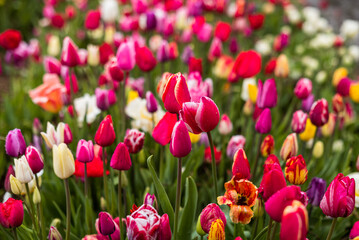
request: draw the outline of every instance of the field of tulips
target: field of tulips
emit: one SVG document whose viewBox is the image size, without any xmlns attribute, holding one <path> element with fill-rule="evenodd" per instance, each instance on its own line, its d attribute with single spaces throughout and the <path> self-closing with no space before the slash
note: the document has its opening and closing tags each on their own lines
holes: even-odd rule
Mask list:
<svg viewBox="0 0 359 240">
<path fill-rule="evenodd" d="M 333 29 L 320 14 L 328 2 L 323 0 L 319 8 L 309 6 L 302 0 L 82 0 L 0 1 L 0 185 L 0 239 L 99 240 L 265 240 L 284 240 L 359 239 L 359 71 L 358 20 L 345 20 L 339 29 Z M 9 21 L 16 15 L 20 21 Z"/>
</svg>

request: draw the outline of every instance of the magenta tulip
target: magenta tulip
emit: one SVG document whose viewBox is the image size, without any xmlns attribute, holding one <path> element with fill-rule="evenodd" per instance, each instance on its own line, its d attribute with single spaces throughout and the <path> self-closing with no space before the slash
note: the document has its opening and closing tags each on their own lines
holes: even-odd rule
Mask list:
<svg viewBox="0 0 359 240">
<path fill-rule="evenodd" d="M 128 170 L 131 168 L 132 164 L 130 156 L 128 149 L 125 144 L 121 142 L 121 143 L 118 144 L 111 159 L 110 165 L 113 169 L 120 170 Z"/>
<path fill-rule="evenodd" d="M 91 140 L 87 141 L 83 139 L 81 139 L 78 143 L 76 153 L 76 160 L 83 163 L 91 162 L 94 158 L 94 148 L 93 143 Z"/>
<path fill-rule="evenodd" d="M 170 151 L 174 157 L 181 158 L 187 156 L 190 152 L 192 148 L 191 142 L 187 128 L 184 122 L 180 120 L 174 126 L 171 138 L 170 147 Z"/>
<path fill-rule="evenodd" d="M 277 91 L 275 81 L 274 79 L 269 79 L 265 81 L 264 86 L 261 80 L 258 81 L 258 89 L 257 106 L 260 108 L 272 108 L 276 106 L 277 102 Z"/>
<path fill-rule="evenodd" d="M 272 124 L 271 113 L 269 108 L 267 108 L 263 110 L 258 118 L 257 123 L 256 121 L 255 129 L 258 133 L 265 134 L 270 132 L 271 130 Z"/>
<path fill-rule="evenodd" d="M 44 165 L 42 157 L 39 151 L 36 147 L 30 146 L 29 145 L 26 149 L 25 156 L 28 162 L 30 167 L 34 174 L 38 173 L 39 172 L 43 169 Z"/>
</svg>

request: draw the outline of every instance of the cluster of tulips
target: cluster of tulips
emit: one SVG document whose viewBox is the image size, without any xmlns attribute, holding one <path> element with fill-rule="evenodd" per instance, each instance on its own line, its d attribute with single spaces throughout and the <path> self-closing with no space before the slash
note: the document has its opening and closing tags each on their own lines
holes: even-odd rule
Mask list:
<svg viewBox="0 0 359 240">
<path fill-rule="evenodd" d="M 18 30 L 8 29 L 0 34 L 0 74 L 12 80 L 10 96 L 2 97 L 5 108 L 0 110 L 0 139 L 5 147 L 0 156 L 4 186 L 0 192 L 3 198 L 0 208 L 0 239 L 25 239 L 144 240 L 233 239 L 237 240 L 348 239 L 359 239 L 359 172 L 359 151 L 355 147 L 359 142 L 358 106 L 359 100 L 359 78 L 355 80 L 355 66 L 359 61 L 359 48 L 351 41 L 359 34 L 359 22 L 346 19 L 337 35 L 317 9 L 292 0 L 247 1 L 165 0 L 102 0 L 100 4 L 85 0 L 43 0 L 42 18 L 34 28 L 34 38 L 26 42 Z"/>
</svg>

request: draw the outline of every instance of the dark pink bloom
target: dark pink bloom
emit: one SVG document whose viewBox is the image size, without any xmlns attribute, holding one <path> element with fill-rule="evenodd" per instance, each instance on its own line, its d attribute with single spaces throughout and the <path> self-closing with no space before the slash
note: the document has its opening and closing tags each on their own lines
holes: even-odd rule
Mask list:
<svg viewBox="0 0 359 240">
<path fill-rule="evenodd" d="M 110 235 L 115 232 L 116 228 L 115 227 L 115 223 L 110 214 L 106 212 L 100 212 L 99 215 L 98 221 L 99 231 L 102 235 L 106 235 L 104 236 Z"/>
<path fill-rule="evenodd" d="M 191 142 L 187 128 L 185 124 L 182 120 L 179 120 L 175 125 L 173 129 L 170 145 L 170 151 L 174 157 L 181 158 L 187 156 L 190 152 L 192 148 Z"/>
<path fill-rule="evenodd" d="M 212 222 L 218 219 L 221 219 L 225 226 L 226 224 L 226 219 L 225 215 L 218 205 L 214 203 L 210 203 L 212 204 L 208 204 L 202 211 L 200 215 L 200 220 L 201 226 L 204 232 L 209 233 Z"/>
<path fill-rule="evenodd" d="M 277 102 L 277 91 L 275 81 L 274 79 L 269 79 L 265 81 L 264 86 L 261 80 L 258 81 L 258 89 L 257 106 L 260 108 L 272 108 L 276 106 Z"/>
<path fill-rule="evenodd" d="M 350 87 L 352 83 L 352 82 L 349 78 L 345 77 L 346 78 L 342 78 L 339 82 L 337 86 L 337 89 L 336 89 L 339 94 L 344 97 L 349 96 Z"/>
<path fill-rule="evenodd" d="M 311 94 L 312 90 L 312 81 L 307 78 L 301 78 L 297 83 L 294 90 L 294 94 L 300 99 L 305 99 Z"/>
<path fill-rule="evenodd" d="M 126 131 L 126 135 L 124 139 L 124 143 L 127 147 L 130 153 L 138 153 L 143 147 L 144 142 L 145 134 L 136 129 L 129 129 Z"/>
<path fill-rule="evenodd" d="M 329 116 L 328 103 L 326 99 L 319 99 L 321 100 L 317 100 L 312 106 L 309 115 L 311 121 L 315 126 L 320 127 L 327 123 L 329 118 Z"/>
<path fill-rule="evenodd" d="M 113 169 L 120 170 L 128 170 L 131 168 L 132 164 L 130 156 L 128 149 L 125 144 L 121 142 L 121 143 L 118 144 L 111 159 L 110 165 Z"/>
<path fill-rule="evenodd" d="M 22 224 L 23 220 L 24 213 L 22 201 L 20 200 L 16 200 L 12 198 L 10 198 L 4 203 L 0 203 L 0 223 L 3 227 L 8 228 L 14 228 L 18 227 Z"/>
<path fill-rule="evenodd" d="M 244 137 L 241 135 L 235 135 L 233 136 L 232 136 L 228 143 L 226 153 L 229 158 L 233 158 L 238 149 L 243 148 L 244 148 L 246 141 L 245 137 Z"/>
<path fill-rule="evenodd" d="M 94 148 L 93 144 L 91 140 L 87 141 L 83 139 L 81 139 L 78 143 L 76 153 L 76 160 L 77 160 L 83 163 L 91 162 L 94 158 Z"/>
<path fill-rule="evenodd" d="M 351 240 L 354 239 L 359 236 L 359 221 L 355 222 L 350 232 L 349 237 Z"/>
<path fill-rule="evenodd" d="M 75 44 L 71 39 L 70 37 L 65 37 L 64 41 L 63 42 L 63 46 L 61 56 L 61 64 L 62 64 L 69 67 L 74 67 L 80 64 L 81 62 L 78 52 L 78 48 Z"/>
<path fill-rule="evenodd" d="M 48 57 L 44 57 L 44 67 L 46 72 L 49 73 L 54 73 L 60 75 L 61 71 L 61 65 L 60 61 L 53 57 L 52 57 L 46 56 Z"/>
<path fill-rule="evenodd" d="M 20 129 L 15 129 L 10 131 L 9 131 L 6 137 L 5 144 L 5 146 L 6 154 L 12 157 L 16 157 L 16 158 L 24 154 L 26 149 L 26 145 L 25 140 L 22 134 Z"/>
<path fill-rule="evenodd" d="M 34 174 L 38 173 L 39 172 L 43 169 L 44 165 L 43 160 L 39 151 L 36 147 L 30 146 L 29 145 L 26 149 L 25 156 L 28 162 L 30 167 Z"/>
<path fill-rule="evenodd" d="M 265 134 L 270 132 L 272 126 L 271 113 L 269 108 L 267 108 L 263 110 L 258 118 L 258 119 L 256 123 L 255 128 L 258 133 Z"/>
<path fill-rule="evenodd" d="M 160 144 L 164 146 L 170 142 L 173 129 L 177 121 L 177 115 L 172 113 L 166 112 L 162 119 L 160 120 L 154 129 L 152 135 L 155 141 Z"/>
</svg>

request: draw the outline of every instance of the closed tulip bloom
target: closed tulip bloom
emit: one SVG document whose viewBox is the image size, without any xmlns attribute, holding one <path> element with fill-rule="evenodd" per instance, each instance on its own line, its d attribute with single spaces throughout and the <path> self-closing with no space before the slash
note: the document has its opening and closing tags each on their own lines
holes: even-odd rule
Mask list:
<svg viewBox="0 0 359 240">
<path fill-rule="evenodd" d="M 340 94 L 336 93 L 333 98 L 332 100 L 332 104 L 333 110 L 336 114 L 341 113 L 345 110 L 345 105 L 343 101 L 343 97 Z"/>
<path fill-rule="evenodd" d="M 333 75 L 332 82 L 332 83 L 335 88 L 339 84 L 340 80 L 348 75 L 348 70 L 346 68 L 342 67 L 341 67 L 337 69 L 336 69 Z"/>
<path fill-rule="evenodd" d="M 222 50 L 223 48 L 222 43 L 218 38 L 214 38 L 212 42 L 208 51 L 208 59 L 209 61 L 213 61 L 214 60 L 222 55 Z"/>
<path fill-rule="evenodd" d="M 256 103 L 259 108 L 272 108 L 276 106 L 277 104 L 277 91 L 275 81 L 274 79 L 269 79 L 265 81 L 264 86 L 261 80 L 258 81 L 258 88 L 257 99 Z"/>
<path fill-rule="evenodd" d="M 16 129 L 9 131 L 6 137 L 5 144 L 5 146 L 6 154 L 12 157 L 18 157 L 24 154 L 26 149 L 26 145 L 25 140 L 22 134 L 20 129 Z"/>
<path fill-rule="evenodd" d="M 152 133 L 152 137 L 153 137 L 155 141 L 163 146 L 167 144 L 171 141 L 172 132 L 175 125 L 177 121 L 177 116 L 178 115 L 167 112 L 165 114 L 155 127 Z"/>
<path fill-rule="evenodd" d="M 188 73 L 197 72 L 199 72 L 202 76 L 202 59 L 200 58 L 190 57 L 188 65 L 189 65 L 189 68 Z"/>
<path fill-rule="evenodd" d="M 309 115 L 311 121 L 315 126 L 320 127 L 327 123 L 329 118 L 328 102 L 324 99 L 319 99 L 321 100 L 317 100 L 312 106 Z"/>
<path fill-rule="evenodd" d="M 293 113 L 292 121 L 291 123 L 291 127 L 293 131 L 293 132 L 298 133 L 298 134 L 303 132 L 305 130 L 307 119 L 307 114 L 305 113 L 301 110 L 297 110 L 297 111 Z"/>
<path fill-rule="evenodd" d="M 73 175 L 75 171 L 75 162 L 72 154 L 70 149 L 69 149 L 65 143 L 61 143 L 61 144 L 57 146 L 55 144 L 52 150 L 53 150 L 53 164 L 55 175 L 62 179 L 66 179 Z"/>
<path fill-rule="evenodd" d="M 282 51 L 289 43 L 290 36 L 288 35 L 290 34 L 284 33 L 280 33 L 274 40 L 273 44 L 273 48 L 278 52 Z"/>
<path fill-rule="evenodd" d="M 320 129 L 323 136 L 327 137 L 331 136 L 334 132 L 334 128 L 335 128 L 336 121 L 340 121 L 334 113 L 329 113 L 329 115 L 328 122 L 321 127 Z"/>
<path fill-rule="evenodd" d="M 326 182 L 324 179 L 315 177 L 313 177 L 309 185 L 308 190 L 306 191 L 308 198 L 308 202 L 314 206 L 319 206 L 320 202 L 322 199 L 325 193 L 326 189 Z"/>
<path fill-rule="evenodd" d="M 308 172 L 305 161 L 301 154 L 297 156 L 292 157 L 286 162 L 285 171 L 286 179 L 292 184 L 296 185 L 300 185 L 306 182 L 308 176 Z"/>
<path fill-rule="evenodd" d="M 212 157 L 211 153 L 211 149 L 210 147 L 206 147 L 205 151 L 204 152 L 204 160 L 206 163 L 211 164 Z M 214 156 L 216 164 L 218 165 L 221 161 L 222 152 L 214 146 Z M 193 135 L 194 134 L 190 133 L 191 134 Z"/>
<path fill-rule="evenodd" d="M 22 156 L 22 157 L 18 159 L 14 159 L 15 165 L 15 174 L 17 179 L 22 183 L 29 183 L 34 177 L 34 175 L 25 156 Z"/>
<path fill-rule="evenodd" d="M 257 14 L 252 14 L 248 15 L 248 19 L 250 24 L 251 29 L 256 30 L 261 28 L 264 22 L 265 16 L 264 14 L 259 13 Z"/>
<path fill-rule="evenodd" d="M 274 139 L 272 135 L 267 135 L 263 140 L 261 144 L 261 153 L 263 157 L 267 157 L 268 155 L 272 154 L 274 150 L 274 146 L 275 144 Z"/>
<path fill-rule="evenodd" d="M 164 87 L 162 96 L 162 100 L 164 104 L 165 109 L 171 113 L 178 113 L 182 108 L 182 104 L 191 100 L 190 94 L 188 88 L 186 81 L 184 77 L 181 73 L 177 73 L 170 76 L 164 84 Z"/>
<path fill-rule="evenodd" d="M 267 64 L 265 66 L 264 73 L 267 74 L 271 74 L 275 71 L 276 65 L 276 63 L 277 59 L 275 58 L 270 58 L 272 59 L 268 60 Z"/>
<path fill-rule="evenodd" d="M 116 56 L 115 58 L 114 56 L 114 52 L 111 45 L 110 44 L 105 42 L 101 45 L 100 45 L 98 49 L 99 53 L 99 59 L 100 63 L 104 65 L 105 64 L 111 59 L 116 59 L 115 61 L 117 62 Z"/>
<path fill-rule="evenodd" d="M 217 106 L 211 98 L 205 97 L 201 97 L 199 103 L 189 102 L 183 104 L 183 108 L 180 112 L 181 119 L 185 122 L 188 129 L 191 133 L 197 134 L 203 132 L 208 132 L 214 129 L 218 125 L 219 121 L 219 111 Z"/>
<path fill-rule="evenodd" d="M 120 170 L 128 170 L 131 168 L 132 164 L 130 156 L 128 149 L 125 144 L 121 142 L 121 143 L 118 144 L 111 159 L 110 165 L 113 169 Z"/>
<path fill-rule="evenodd" d="M 158 103 L 155 97 L 152 92 L 148 91 L 147 93 L 146 91 L 146 107 L 148 112 L 153 113 L 157 111 L 158 109 Z"/>
<path fill-rule="evenodd" d="M 349 92 L 350 99 L 354 102 L 357 103 L 359 103 L 359 82 L 351 84 Z"/>
<path fill-rule="evenodd" d="M 262 196 L 265 202 L 266 201 L 270 198 L 270 197 L 281 189 L 285 187 L 286 187 L 286 181 L 281 168 L 279 164 L 275 163 L 270 170 L 267 170 L 263 175 L 262 181 L 261 181 L 259 189 L 258 189 Z"/>
<path fill-rule="evenodd" d="M 344 97 L 350 96 L 349 95 L 352 82 L 349 78 L 345 77 L 341 79 L 338 84 L 336 89 L 339 94 Z"/>
<path fill-rule="evenodd" d="M 6 192 L 10 192 L 11 190 L 10 176 L 13 175 L 15 175 L 15 173 L 14 169 L 12 165 L 11 164 L 8 168 L 5 178 L 4 183 L 4 188 Z"/>
<path fill-rule="evenodd" d="M 219 123 L 219 129 L 218 129 L 220 133 L 220 134 L 225 135 L 226 135 L 232 132 L 233 127 L 232 123 L 230 119 L 227 114 L 223 114 Z"/>
<path fill-rule="evenodd" d="M 232 166 L 232 175 L 236 177 L 238 179 L 250 179 L 250 166 L 244 150 L 244 149 L 241 148 L 235 153 Z"/>
<path fill-rule="evenodd" d="M 350 232 L 349 237 L 350 240 L 358 240 L 359 234 L 359 221 L 355 222 Z"/>
<path fill-rule="evenodd" d="M 296 156 L 298 151 L 298 146 L 297 137 L 295 133 L 292 133 L 287 136 L 283 143 L 280 153 L 281 158 L 285 161 L 290 158 Z"/>
<path fill-rule="evenodd" d="M 213 29 L 212 25 L 208 23 L 204 23 L 197 33 L 196 34 L 199 41 L 205 43 L 209 41 L 211 37 L 212 29 Z"/>
<path fill-rule="evenodd" d="M 151 51 L 148 47 L 144 46 L 143 47 L 139 47 L 136 51 L 136 62 L 138 66 L 142 71 L 147 72 L 153 70 L 157 63 L 156 59 Z"/>
<path fill-rule="evenodd" d="M 242 148 L 244 149 L 246 141 L 245 137 L 244 137 L 241 135 L 235 135 L 233 136 L 232 136 L 228 143 L 226 153 L 227 157 L 232 159 L 237 151 L 238 151 L 238 149 Z"/>
<path fill-rule="evenodd" d="M 47 239 L 50 240 L 61 240 L 63 239 L 60 233 L 55 226 L 51 226 L 49 232 Z"/>
<path fill-rule="evenodd" d="M 95 45 L 89 44 L 87 47 L 87 64 L 91 66 L 98 66 L 100 62 L 99 47 Z"/>
<path fill-rule="evenodd" d="M 66 144 L 70 144 L 72 142 L 73 138 L 71 130 L 68 124 L 65 124 L 64 129 L 64 143 Z"/>
<path fill-rule="evenodd" d="M 310 119 L 308 118 L 307 117 L 307 122 L 305 126 L 305 130 L 299 135 L 300 139 L 304 141 L 310 141 L 308 140 L 313 139 L 316 133 L 316 129 L 317 129 L 315 125 L 313 124 L 312 123 Z"/>
<path fill-rule="evenodd" d="M 37 148 L 32 146 L 28 146 L 26 149 L 25 156 L 33 173 L 36 174 L 42 170 L 44 166 L 43 160 L 41 155 Z"/>
<path fill-rule="evenodd" d="M 0 46 L 7 50 L 12 50 L 16 49 L 19 45 L 22 39 L 22 37 L 20 31 L 12 29 L 7 29 L 7 30 L 1 33 L 0 36 Z"/>
<path fill-rule="evenodd" d="M 63 46 L 61 54 L 61 64 L 62 64 L 69 67 L 74 67 L 80 64 L 81 63 L 80 58 L 78 54 L 78 48 L 75 44 L 71 39 L 70 37 L 65 37 L 64 41 L 63 42 Z"/>
<path fill-rule="evenodd" d="M 302 104 L 301 107 L 303 111 L 308 112 L 310 111 L 312 104 L 313 106 L 314 99 L 314 95 L 312 94 L 310 94 L 306 99 L 302 100 Z"/>
<path fill-rule="evenodd" d="M 158 237 L 159 240 L 170 240 L 172 236 L 169 220 L 168 214 L 164 214 L 160 219 L 160 223 Z"/>
<path fill-rule="evenodd" d="M 81 162 L 85 163 L 90 162 L 93 160 L 94 156 L 94 148 L 93 143 L 91 140 L 87 141 L 83 139 L 81 139 L 78 143 L 76 153 L 76 159 Z"/>
<path fill-rule="evenodd" d="M 294 90 L 294 94 L 300 99 L 305 99 L 311 94 L 312 90 L 312 83 L 310 79 L 306 78 L 301 78 L 297 83 Z"/>
<path fill-rule="evenodd" d="M 242 51 L 237 57 L 233 66 L 232 72 L 231 73 L 228 79 L 232 82 L 236 82 L 240 78 L 248 78 L 252 77 L 256 75 L 260 72 L 262 62 L 260 54 L 252 50 L 248 50 L 250 51 Z"/>
<path fill-rule="evenodd" d="M 265 134 L 270 132 L 272 125 L 271 113 L 269 108 L 267 108 L 263 110 L 258 119 L 255 126 L 255 129 L 258 133 Z"/>
<path fill-rule="evenodd" d="M 280 238 L 282 240 L 291 240 L 295 239 L 300 240 L 306 240 L 306 237 L 309 227 L 308 213 L 305 207 L 301 202 L 295 200 L 284 209 L 281 223 Z"/>
<path fill-rule="evenodd" d="M 61 65 L 60 61 L 53 57 L 47 56 L 44 58 L 43 65 L 44 63 L 45 72 L 50 73 L 52 73 L 60 75 L 61 71 Z"/>
<path fill-rule="evenodd" d="M 102 120 L 96 132 L 95 138 L 95 142 L 99 145 L 103 147 L 109 146 L 112 145 L 116 138 L 114 129 L 111 115 L 107 115 L 104 120 Z"/>
<path fill-rule="evenodd" d="M 98 88 L 97 87 L 95 91 L 96 99 L 96 103 L 97 107 L 103 111 L 108 110 L 111 105 L 115 104 L 117 100 L 115 92 L 112 90 Z"/>
<path fill-rule="evenodd" d="M 93 30 L 97 29 L 100 25 L 101 14 L 99 10 L 89 10 L 87 14 L 86 13 L 85 24 L 85 28 L 89 30 Z"/>
<path fill-rule="evenodd" d="M 115 223 L 110 214 L 106 212 L 100 212 L 99 215 L 99 230 L 101 234 L 106 236 L 109 235 L 110 235 L 115 232 Z"/>
<path fill-rule="evenodd" d="M 117 57 L 117 61 L 119 68 L 123 71 L 129 71 L 133 69 L 136 63 L 135 55 L 136 55 L 134 44 L 131 42 L 123 42 L 118 49 L 116 56 Z"/>
<path fill-rule="evenodd" d="M 179 120 L 174 126 L 171 138 L 170 147 L 170 151 L 174 157 L 181 158 L 187 156 L 190 152 L 192 148 L 190 139 L 187 128 L 185 124 L 182 120 Z"/>
<path fill-rule="evenodd" d="M 209 240 L 225 240 L 225 227 L 222 220 L 220 219 L 215 219 L 217 220 L 213 221 L 209 232 L 208 239 Z"/>
<path fill-rule="evenodd" d="M 23 205 L 21 200 L 16 200 L 12 198 L 10 198 L 4 203 L 0 203 L 0 224 L 5 228 L 15 228 L 20 226 L 23 222 L 23 218 L 24 214 Z"/>
<path fill-rule="evenodd" d="M 220 40 L 224 42 L 227 41 L 230 35 L 231 31 L 231 26 L 230 24 L 226 22 L 218 21 L 216 25 L 214 33 L 215 37 L 219 38 Z"/>
<path fill-rule="evenodd" d="M 285 54 L 280 54 L 276 61 L 276 66 L 274 72 L 275 76 L 277 77 L 284 78 L 288 77 L 289 73 L 289 64 L 288 59 Z"/>
<path fill-rule="evenodd" d="M 225 215 L 218 205 L 214 203 L 210 203 L 212 204 L 208 204 L 202 211 L 200 215 L 200 224 L 202 229 L 205 233 L 209 233 L 212 223 L 218 219 L 221 219 L 225 226 L 226 224 L 226 219 Z"/>
<path fill-rule="evenodd" d="M 16 195 L 25 195 L 26 193 L 25 185 L 18 180 L 17 178 L 12 175 L 11 174 L 9 180 L 10 184 L 11 192 Z"/>
<path fill-rule="evenodd" d="M 119 67 L 117 63 L 117 59 L 116 58 L 112 58 L 108 66 L 108 70 L 111 77 L 113 81 L 118 82 L 120 82 L 124 80 L 124 74 L 120 68 Z"/>
<path fill-rule="evenodd" d="M 127 147 L 130 153 L 137 153 L 143 148 L 144 142 L 145 134 L 136 129 L 131 129 L 126 131 L 126 135 L 124 139 L 124 143 Z"/>
<path fill-rule="evenodd" d="M 340 172 L 329 185 L 325 194 L 320 203 L 320 207 L 325 215 L 333 218 L 342 217 L 347 217 L 353 212 L 355 205 L 355 180 L 348 177 L 346 177 Z"/>
<path fill-rule="evenodd" d="M 303 192 L 301 192 L 300 187 L 292 185 L 293 186 L 288 186 L 283 188 L 275 193 L 275 194 L 271 196 L 265 204 L 265 209 L 268 214 L 273 220 L 277 222 L 281 222 L 283 214 L 284 209 L 288 206 L 291 205 L 292 201 L 295 200 L 300 201 L 305 207 L 307 204 L 308 200 L 306 194 Z"/>
</svg>

